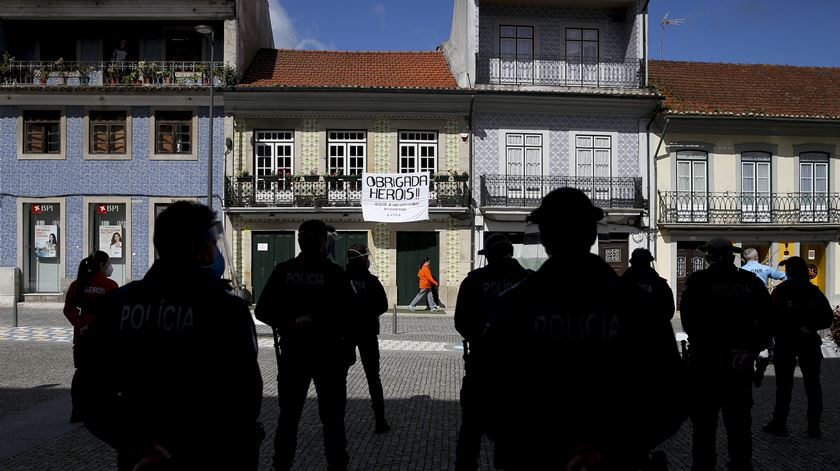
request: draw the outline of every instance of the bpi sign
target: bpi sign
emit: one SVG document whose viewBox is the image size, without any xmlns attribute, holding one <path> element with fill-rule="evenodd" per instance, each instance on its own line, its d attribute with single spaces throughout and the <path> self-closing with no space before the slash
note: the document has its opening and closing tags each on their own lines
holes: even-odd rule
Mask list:
<svg viewBox="0 0 840 471">
<path fill-rule="evenodd" d="M 380 174 L 365 173 L 362 177 L 362 203 L 363 217 L 365 221 L 394 223 L 403 222 L 423 221 L 428 220 L 429 193 L 430 177 L 428 173 L 414 173 Z"/>
</svg>

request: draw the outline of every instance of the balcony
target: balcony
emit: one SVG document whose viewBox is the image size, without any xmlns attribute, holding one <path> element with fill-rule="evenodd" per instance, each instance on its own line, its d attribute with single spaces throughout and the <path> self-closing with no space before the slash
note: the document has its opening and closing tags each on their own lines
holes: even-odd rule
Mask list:
<svg viewBox="0 0 840 471">
<path fill-rule="evenodd" d="M 0 61 L 0 88 L 37 86 L 42 87 L 141 87 L 146 86 L 171 87 L 209 86 L 210 81 L 210 67 L 214 69 L 214 86 L 231 86 L 235 84 L 236 76 L 235 69 L 220 62 L 151 61 L 123 62 L 76 62 L 54 61 L 12 61 Z"/>
<path fill-rule="evenodd" d="M 559 176 L 525 176 L 485 175 L 481 178 L 481 207 L 524 208 L 537 207 L 544 196 L 554 189 L 565 187 L 578 188 L 588 195 L 594 204 L 602 208 L 647 209 L 647 203 L 642 190 L 642 179 L 638 177 L 620 178 L 598 177 L 594 178 Z"/>
<path fill-rule="evenodd" d="M 276 177 L 226 178 L 225 206 L 230 208 L 361 208 L 362 183 L 358 177 L 311 177 L 280 176 Z M 468 181 L 432 181 L 430 188 L 429 206 L 440 208 L 465 208 L 469 206 L 470 197 Z"/>
<path fill-rule="evenodd" d="M 824 224 L 840 224 L 840 193 L 778 193 L 766 194 L 659 192 L 659 224 L 676 224 L 740 225 L 744 224 L 765 225 Z"/>
<path fill-rule="evenodd" d="M 497 55 L 479 55 L 477 61 L 477 83 L 497 85 L 518 85 L 617 88 L 644 88 L 644 60 L 632 58 L 591 58 L 552 56 L 511 56 Z"/>
</svg>

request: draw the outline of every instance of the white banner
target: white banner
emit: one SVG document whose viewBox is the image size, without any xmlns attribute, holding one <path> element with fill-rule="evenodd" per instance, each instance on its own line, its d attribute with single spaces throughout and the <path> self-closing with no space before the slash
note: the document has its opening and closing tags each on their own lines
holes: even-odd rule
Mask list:
<svg viewBox="0 0 840 471">
<path fill-rule="evenodd" d="M 363 217 L 365 221 L 394 223 L 405 222 L 423 221 L 428 220 L 429 195 L 430 177 L 429 173 L 406 173 L 384 174 L 363 173 L 362 178 L 362 203 Z"/>
<path fill-rule="evenodd" d="M 123 254 L 122 239 L 122 227 L 118 225 L 101 225 L 99 228 L 99 249 L 107 253 L 110 258 L 122 258 Z"/>
</svg>

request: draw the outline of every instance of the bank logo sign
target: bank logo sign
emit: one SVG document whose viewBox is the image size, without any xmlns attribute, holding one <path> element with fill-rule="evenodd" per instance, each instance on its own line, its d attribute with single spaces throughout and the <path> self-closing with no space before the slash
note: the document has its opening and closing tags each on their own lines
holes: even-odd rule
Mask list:
<svg viewBox="0 0 840 471">
<path fill-rule="evenodd" d="M 385 174 L 363 173 L 362 178 L 362 203 L 363 217 L 365 221 L 392 223 L 423 221 L 428 220 L 430 173 L 405 173 Z"/>
</svg>

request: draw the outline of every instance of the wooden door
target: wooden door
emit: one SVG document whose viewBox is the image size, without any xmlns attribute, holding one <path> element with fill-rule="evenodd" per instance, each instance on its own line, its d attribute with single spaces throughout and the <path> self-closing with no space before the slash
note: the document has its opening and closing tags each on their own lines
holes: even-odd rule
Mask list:
<svg viewBox="0 0 840 471">
<path fill-rule="evenodd" d="M 629 257 L 629 244 L 627 240 L 601 240 L 598 242 L 599 254 L 616 272 L 620 277 L 628 267 Z"/>
<path fill-rule="evenodd" d="M 700 248 L 703 244 L 702 242 L 678 242 L 676 270 L 677 278 L 677 306 L 679 306 L 682 293 L 685 287 L 685 282 L 689 275 L 706 267 L 705 254 Z"/>
</svg>

